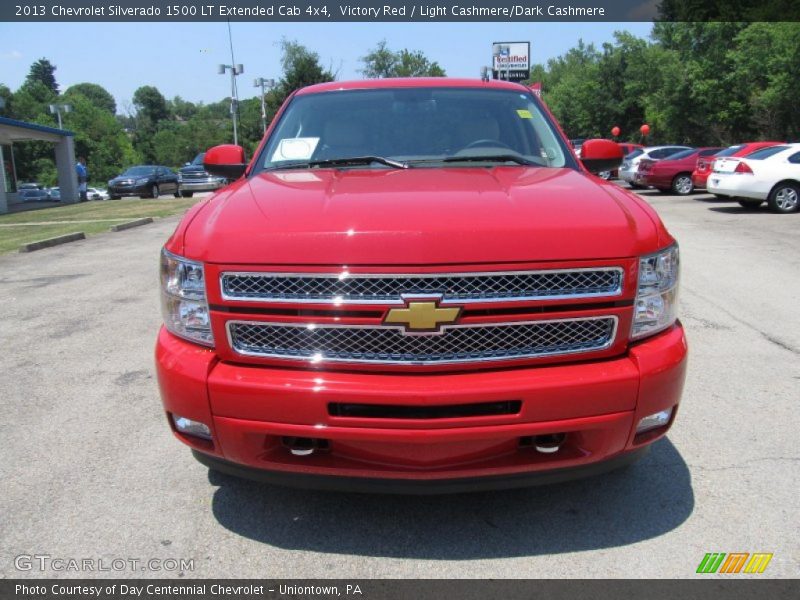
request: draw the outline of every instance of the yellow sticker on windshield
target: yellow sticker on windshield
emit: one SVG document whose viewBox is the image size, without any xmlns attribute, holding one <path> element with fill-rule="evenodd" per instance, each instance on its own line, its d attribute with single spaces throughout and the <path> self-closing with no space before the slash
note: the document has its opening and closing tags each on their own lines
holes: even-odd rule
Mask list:
<svg viewBox="0 0 800 600">
<path fill-rule="evenodd" d="M 532 119 L 533 117 L 532 113 L 528 110 L 520 109 L 516 110 L 516 111 L 519 117 L 525 119 Z"/>
</svg>

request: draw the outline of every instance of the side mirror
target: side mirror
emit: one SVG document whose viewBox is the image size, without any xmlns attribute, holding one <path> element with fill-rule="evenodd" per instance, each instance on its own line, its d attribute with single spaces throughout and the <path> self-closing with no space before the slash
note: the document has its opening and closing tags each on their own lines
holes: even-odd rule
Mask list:
<svg viewBox="0 0 800 600">
<path fill-rule="evenodd" d="M 595 173 L 617 169 L 621 164 L 623 157 L 623 151 L 619 144 L 610 140 L 602 139 L 592 139 L 584 141 L 581 150 L 581 162 L 588 171 Z"/>
<path fill-rule="evenodd" d="M 243 175 L 246 169 L 247 165 L 245 158 L 244 150 L 241 146 L 229 144 L 225 144 L 210 148 L 206 153 L 204 159 L 204 167 L 207 172 L 213 175 L 224 177 L 231 180 L 237 179 Z"/>
</svg>

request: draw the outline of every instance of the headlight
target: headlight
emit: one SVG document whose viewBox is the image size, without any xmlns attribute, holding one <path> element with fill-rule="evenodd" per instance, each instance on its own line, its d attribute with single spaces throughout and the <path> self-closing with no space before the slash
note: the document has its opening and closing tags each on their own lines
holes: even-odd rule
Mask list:
<svg viewBox="0 0 800 600">
<path fill-rule="evenodd" d="M 135 181 L 136 186 L 137 185 L 143 185 L 148 183 L 148 179 L 146 178 L 140 178 Z"/>
<path fill-rule="evenodd" d="M 634 315 L 631 335 L 631 339 L 637 339 L 648 336 L 668 328 L 676 321 L 677 315 L 679 272 L 679 250 L 676 244 L 661 252 L 640 258 L 637 296 L 634 306 Z"/>
<path fill-rule="evenodd" d="M 178 173 L 177 178 L 177 179 L 179 183 L 183 181 L 182 180 L 183 178 L 181 173 Z"/>
<path fill-rule="evenodd" d="M 210 318 L 205 289 L 204 270 L 202 263 L 191 261 L 162 250 L 160 269 L 162 309 L 165 326 L 172 333 L 187 340 L 213 347 L 214 341 L 210 326 Z"/>
</svg>

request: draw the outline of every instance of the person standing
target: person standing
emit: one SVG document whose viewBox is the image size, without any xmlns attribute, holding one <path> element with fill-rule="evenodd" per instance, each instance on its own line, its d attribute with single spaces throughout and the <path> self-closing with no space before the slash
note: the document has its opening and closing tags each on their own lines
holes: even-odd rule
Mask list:
<svg viewBox="0 0 800 600">
<path fill-rule="evenodd" d="M 87 194 L 88 174 L 88 170 L 86 166 L 86 159 L 82 156 L 78 158 L 76 166 L 76 171 L 78 183 L 79 199 L 81 203 L 88 200 Z"/>
</svg>

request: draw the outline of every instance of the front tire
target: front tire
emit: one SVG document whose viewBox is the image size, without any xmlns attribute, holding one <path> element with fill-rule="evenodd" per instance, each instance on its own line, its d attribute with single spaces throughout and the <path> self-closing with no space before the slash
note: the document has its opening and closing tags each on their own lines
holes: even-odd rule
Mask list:
<svg viewBox="0 0 800 600">
<path fill-rule="evenodd" d="M 154 199 L 156 199 L 159 197 L 160 193 L 158 185 L 154 184 L 151 188 L 150 193 L 150 197 Z"/>
<path fill-rule="evenodd" d="M 773 212 L 784 214 L 796 212 L 800 209 L 800 184 L 785 182 L 787 183 L 780 183 L 773 188 L 768 198 L 768 205 Z"/>
<path fill-rule="evenodd" d="M 672 190 L 676 195 L 685 196 L 691 194 L 694 190 L 694 185 L 690 175 L 686 174 L 679 174 L 673 179 L 672 186 Z"/>
<path fill-rule="evenodd" d="M 183 191 L 179 194 L 184 198 L 190 198 L 193 196 L 193 192 L 189 191 Z"/>
</svg>

